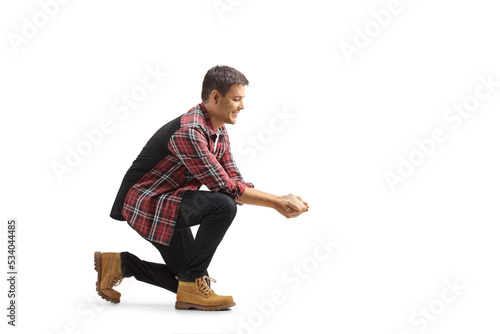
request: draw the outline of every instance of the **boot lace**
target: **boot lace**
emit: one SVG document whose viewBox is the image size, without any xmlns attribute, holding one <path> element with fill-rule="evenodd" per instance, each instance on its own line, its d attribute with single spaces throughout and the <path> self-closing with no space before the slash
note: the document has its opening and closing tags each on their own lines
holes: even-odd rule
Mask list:
<svg viewBox="0 0 500 334">
<path fill-rule="evenodd" d="M 110 284 L 111 289 L 112 287 L 120 285 L 123 280 L 123 275 L 121 274 L 117 275 L 119 276 L 115 276 Z"/>
<path fill-rule="evenodd" d="M 199 291 L 200 291 L 206 295 L 214 293 L 213 292 L 209 285 L 211 281 L 215 283 L 216 281 L 216 280 L 212 278 L 205 275 L 199 280 L 198 281 Z"/>
</svg>

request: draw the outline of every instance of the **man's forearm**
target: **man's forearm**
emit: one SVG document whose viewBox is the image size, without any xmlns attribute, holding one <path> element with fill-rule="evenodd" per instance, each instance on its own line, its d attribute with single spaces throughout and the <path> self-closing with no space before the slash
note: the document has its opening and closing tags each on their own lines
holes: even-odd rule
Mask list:
<svg viewBox="0 0 500 334">
<path fill-rule="evenodd" d="M 267 193 L 254 188 L 245 188 L 243 194 L 235 201 L 241 203 L 266 207 L 275 208 L 277 204 L 278 200 L 278 196 Z"/>
</svg>

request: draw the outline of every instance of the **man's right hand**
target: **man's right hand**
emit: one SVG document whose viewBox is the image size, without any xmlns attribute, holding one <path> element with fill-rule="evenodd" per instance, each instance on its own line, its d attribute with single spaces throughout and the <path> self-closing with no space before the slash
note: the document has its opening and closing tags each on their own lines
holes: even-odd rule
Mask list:
<svg viewBox="0 0 500 334">
<path fill-rule="evenodd" d="M 291 200 L 287 197 L 289 195 L 279 196 L 271 194 L 258 190 L 254 188 L 245 188 L 244 192 L 239 198 L 235 200 L 238 203 L 242 203 L 251 205 L 255 205 L 273 208 L 285 217 L 288 218 L 293 218 L 298 216 L 304 212 L 308 211 L 309 205 L 299 196 L 294 196 L 299 200 L 305 205 L 301 208 Z"/>
<path fill-rule="evenodd" d="M 299 196 L 294 196 L 298 199 L 305 205 L 301 208 L 291 200 L 287 198 L 289 195 L 285 195 L 278 198 L 275 209 L 281 214 L 288 219 L 289 218 L 293 218 L 297 217 L 304 212 L 308 211 L 309 205 Z"/>
</svg>

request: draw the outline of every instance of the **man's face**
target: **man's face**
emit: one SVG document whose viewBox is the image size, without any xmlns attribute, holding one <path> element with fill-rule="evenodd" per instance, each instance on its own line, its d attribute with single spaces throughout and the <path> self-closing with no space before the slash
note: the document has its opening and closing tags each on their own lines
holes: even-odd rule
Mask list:
<svg viewBox="0 0 500 334">
<path fill-rule="evenodd" d="M 245 86 L 238 84 L 232 85 L 230 90 L 226 93 L 223 98 L 220 94 L 218 97 L 218 102 L 215 107 L 215 111 L 213 116 L 215 117 L 215 123 L 224 124 L 235 124 L 240 110 L 244 109 L 243 99 L 245 96 Z"/>
</svg>

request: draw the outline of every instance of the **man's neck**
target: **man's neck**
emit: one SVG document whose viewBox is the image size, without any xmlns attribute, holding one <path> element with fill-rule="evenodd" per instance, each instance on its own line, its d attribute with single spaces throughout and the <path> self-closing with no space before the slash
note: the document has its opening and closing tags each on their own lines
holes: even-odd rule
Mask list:
<svg viewBox="0 0 500 334">
<path fill-rule="evenodd" d="M 208 108 L 206 105 L 204 105 L 206 112 L 209 118 L 215 132 L 218 133 L 220 132 L 219 129 L 224 123 L 222 122 L 219 123 L 214 117 L 209 110 L 209 106 Z"/>
</svg>

